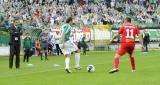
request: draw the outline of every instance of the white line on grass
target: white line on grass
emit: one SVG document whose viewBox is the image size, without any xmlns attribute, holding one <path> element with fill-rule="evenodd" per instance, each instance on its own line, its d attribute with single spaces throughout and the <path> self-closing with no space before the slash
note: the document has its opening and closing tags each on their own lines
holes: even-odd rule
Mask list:
<svg viewBox="0 0 160 85">
<path fill-rule="evenodd" d="M 20 74 L 14 75 L 10 75 L 0 76 L 0 78 L 6 78 L 11 77 L 22 76 L 32 74 L 41 73 L 45 72 L 56 71 L 64 69 L 65 68 L 61 68 L 57 69 L 53 69 L 40 71 L 27 73 Z M 110 64 L 114 62 L 109 62 L 107 63 L 102 63 L 92 64 L 95 65 L 99 65 L 106 64 Z M 82 68 L 87 66 L 88 65 L 83 65 L 81 66 Z M 126 59 L 127 60 L 122 60 L 124 61 L 128 60 Z M 21 70 L 20 68 L 19 70 Z"/>
<path fill-rule="evenodd" d="M 40 71 L 27 73 L 20 74 L 14 75 L 10 75 L 0 76 L 0 78 L 6 78 L 11 77 L 22 76 L 32 74 L 40 73 L 47 72 L 61 70 L 65 68 L 60 68 L 58 69 L 53 69 Z M 95 65 L 99 65 L 106 64 L 110 64 L 114 62 L 108 62 L 106 63 L 102 63 L 92 64 Z M 122 61 L 120 62 L 125 61 L 129 59 L 125 59 L 121 60 Z M 88 65 L 82 65 L 82 67 L 86 67 Z M 107 69 L 108 70 L 111 68 Z M 21 70 L 21 69 L 20 68 L 20 70 Z"/>
</svg>

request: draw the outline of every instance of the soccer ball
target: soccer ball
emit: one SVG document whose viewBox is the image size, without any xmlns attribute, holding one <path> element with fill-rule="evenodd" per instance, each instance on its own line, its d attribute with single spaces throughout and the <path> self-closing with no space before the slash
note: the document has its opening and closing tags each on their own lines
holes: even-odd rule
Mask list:
<svg viewBox="0 0 160 85">
<path fill-rule="evenodd" d="M 94 72 L 95 70 L 95 69 L 94 65 L 88 65 L 87 67 L 87 71 L 90 72 Z"/>
</svg>

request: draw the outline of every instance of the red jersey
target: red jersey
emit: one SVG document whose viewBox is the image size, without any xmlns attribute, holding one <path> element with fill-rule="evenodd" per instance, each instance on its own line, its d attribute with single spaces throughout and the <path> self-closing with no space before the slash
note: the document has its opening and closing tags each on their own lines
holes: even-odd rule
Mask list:
<svg viewBox="0 0 160 85">
<path fill-rule="evenodd" d="M 122 34 L 121 43 L 131 43 L 129 42 L 135 43 L 136 35 L 140 34 L 140 33 L 139 29 L 135 27 L 131 24 L 129 23 L 127 23 L 119 29 L 118 33 L 121 34 Z"/>
</svg>

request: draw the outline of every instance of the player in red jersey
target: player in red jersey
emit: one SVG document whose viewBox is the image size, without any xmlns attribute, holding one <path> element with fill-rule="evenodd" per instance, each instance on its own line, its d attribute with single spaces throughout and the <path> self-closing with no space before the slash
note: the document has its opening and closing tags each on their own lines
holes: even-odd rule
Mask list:
<svg viewBox="0 0 160 85">
<path fill-rule="evenodd" d="M 120 45 L 117 51 L 116 52 L 114 59 L 114 68 L 108 73 L 114 73 L 119 71 L 118 67 L 119 65 L 119 60 L 120 56 L 122 56 L 126 53 L 130 54 L 129 55 L 132 68 L 132 71 L 135 71 L 135 65 L 134 54 L 133 54 L 136 41 L 135 43 L 135 39 L 137 35 L 138 37 L 139 35 L 140 43 L 142 46 L 143 49 L 142 37 L 138 28 L 134 27 L 131 23 L 131 18 L 127 17 L 126 20 L 126 24 L 119 29 L 117 33 L 116 33 L 111 41 L 111 42 L 120 35 L 122 36 Z"/>
</svg>

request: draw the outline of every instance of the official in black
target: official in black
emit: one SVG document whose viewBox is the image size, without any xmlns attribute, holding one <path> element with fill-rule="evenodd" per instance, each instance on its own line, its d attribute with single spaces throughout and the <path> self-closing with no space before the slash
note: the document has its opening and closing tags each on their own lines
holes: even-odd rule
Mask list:
<svg viewBox="0 0 160 85">
<path fill-rule="evenodd" d="M 20 67 L 20 51 L 21 41 L 20 37 L 22 34 L 22 28 L 19 23 L 19 20 L 17 19 L 15 19 L 13 23 L 10 27 L 9 29 L 10 37 L 10 43 L 9 41 L 10 49 L 9 63 L 9 67 L 11 70 L 13 66 L 14 54 L 16 57 L 15 65 L 17 69 Z"/>
<path fill-rule="evenodd" d="M 148 52 L 148 45 L 150 41 L 150 37 L 149 33 L 145 30 L 144 29 L 143 38 L 143 44 L 145 48 L 144 48 L 143 52 Z"/>
</svg>

